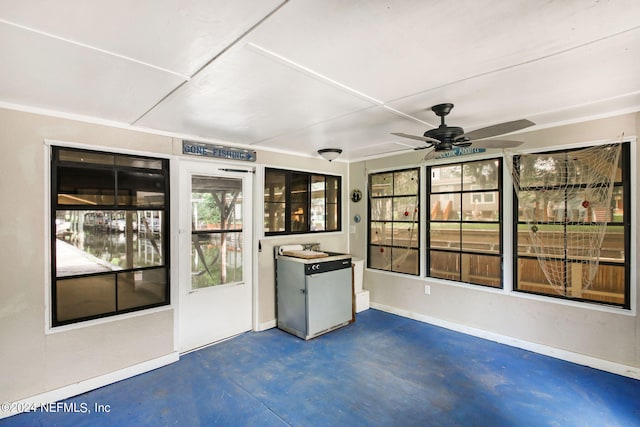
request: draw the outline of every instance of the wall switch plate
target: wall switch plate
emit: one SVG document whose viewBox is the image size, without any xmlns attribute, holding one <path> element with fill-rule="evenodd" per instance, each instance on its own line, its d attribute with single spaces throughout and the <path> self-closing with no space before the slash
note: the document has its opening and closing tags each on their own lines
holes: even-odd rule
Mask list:
<svg viewBox="0 0 640 427">
<path fill-rule="evenodd" d="M 425 295 L 430 295 L 430 290 L 431 292 L 430 285 L 425 285 L 424 291 Z"/>
<path fill-rule="evenodd" d="M 350 234 L 355 234 L 356 232 L 356 227 L 355 225 L 351 225 L 349 226 L 350 230 Z"/>
</svg>

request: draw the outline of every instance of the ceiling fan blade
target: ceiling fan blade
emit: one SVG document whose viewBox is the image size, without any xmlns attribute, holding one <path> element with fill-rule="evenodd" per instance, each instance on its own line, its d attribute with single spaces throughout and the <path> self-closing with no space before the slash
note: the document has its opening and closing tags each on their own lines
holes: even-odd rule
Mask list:
<svg viewBox="0 0 640 427">
<path fill-rule="evenodd" d="M 477 140 L 496 136 L 516 131 L 535 125 L 535 123 L 526 119 L 522 119 L 520 120 L 510 121 L 478 129 L 461 135 L 456 138 L 458 140 L 462 138 L 467 138 L 473 140 Z"/>
<path fill-rule="evenodd" d="M 482 148 L 510 148 L 518 146 L 524 143 L 522 141 L 506 140 L 478 140 L 473 142 L 472 146 Z"/>
<path fill-rule="evenodd" d="M 431 144 L 420 147 L 414 147 L 413 150 L 415 151 L 427 149 L 431 148 L 435 145 L 434 144 Z"/>
<path fill-rule="evenodd" d="M 390 133 L 393 135 L 411 139 L 423 141 L 425 142 L 440 143 L 440 141 L 434 138 L 429 137 L 412 135 L 404 133 Z"/>
</svg>

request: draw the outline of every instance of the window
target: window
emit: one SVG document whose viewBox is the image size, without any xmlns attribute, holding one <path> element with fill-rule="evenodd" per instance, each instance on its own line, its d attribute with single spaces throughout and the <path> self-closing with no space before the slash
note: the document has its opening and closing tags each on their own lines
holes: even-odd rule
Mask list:
<svg viewBox="0 0 640 427">
<path fill-rule="evenodd" d="M 559 298 L 613 305 L 629 308 L 630 304 L 630 194 L 630 152 L 629 143 L 623 143 L 613 183 L 612 198 L 608 209 L 591 208 L 581 190 L 586 193 L 587 174 L 594 176 L 601 166 L 597 156 L 579 170 L 562 174 L 562 170 L 572 171 L 572 153 L 578 150 L 567 150 L 544 153 L 530 157 L 519 167 L 521 195 L 514 204 L 514 276 L 515 290 Z M 532 243 L 524 212 L 528 207 L 534 209 L 534 215 L 544 221 L 535 232 L 544 234 L 543 254 L 552 265 L 553 270 L 561 273 L 559 286 L 550 285 L 532 247 Z M 583 256 L 593 244 L 586 241 L 575 243 L 576 237 L 590 235 L 605 220 L 606 224 L 598 258 Z M 597 270 L 591 284 L 585 289 L 582 281 L 588 261 L 597 261 Z M 557 193 L 561 193 L 559 199 L 564 203 L 554 203 L 550 201 Z M 517 157 L 513 160 L 517 165 L 521 159 Z M 595 186 L 601 186 L 597 180 Z"/>
<path fill-rule="evenodd" d="M 169 201 L 168 160 L 64 148 L 52 147 L 51 187 L 52 325 L 56 326 L 169 304 L 168 240 Z"/>
<path fill-rule="evenodd" d="M 502 163 L 500 159 L 485 160 L 428 167 L 428 192 L 430 210 L 428 214 L 427 261 L 427 275 L 431 277 L 502 288 L 502 223 L 501 219 L 502 205 Z"/>
<path fill-rule="evenodd" d="M 419 275 L 419 193 L 420 189 L 419 178 L 419 168 L 388 172 L 369 174 L 369 216 L 368 251 L 368 268 Z"/>
<path fill-rule="evenodd" d="M 337 231 L 341 230 L 341 177 L 266 168 L 265 173 L 264 202 L 264 225 L 265 235 L 279 235 L 303 233 Z"/>
</svg>

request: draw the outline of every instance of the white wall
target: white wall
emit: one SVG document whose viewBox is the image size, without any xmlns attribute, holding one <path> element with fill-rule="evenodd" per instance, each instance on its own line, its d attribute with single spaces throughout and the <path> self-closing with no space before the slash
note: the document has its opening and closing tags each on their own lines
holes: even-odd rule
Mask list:
<svg viewBox="0 0 640 427">
<path fill-rule="evenodd" d="M 524 347 L 556 355 L 608 369 L 640 378 L 640 321 L 634 311 L 614 308 L 600 309 L 591 304 L 567 303 L 551 298 L 533 298 L 517 293 L 430 279 L 424 279 L 366 269 L 364 287 L 370 291 L 372 305 L 397 313 L 506 342 L 517 343 Z M 638 113 L 520 134 L 516 138 L 525 141 L 524 149 L 529 149 L 615 139 L 621 135 L 631 136 L 640 133 L 640 113 Z M 420 163 L 421 151 L 393 157 L 359 162 L 350 165 L 350 188 L 366 189 L 366 175 L 368 171 L 414 166 Z M 364 219 L 357 227 L 358 232 L 349 239 L 353 254 L 366 258 L 366 201 L 355 204 L 350 202 L 351 216 L 357 211 Z M 506 272 L 513 259 L 505 253 L 505 281 L 510 282 L 513 278 Z M 637 228 L 639 212 L 632 210 L 633 228 Z M 638 182 L 632 182 L 632 189 L 636 197 L 640 192 Z M 633 169 L 640 159 L 638 155 L 630 161 Z M 638 306 L 638 293 L 634 292 L 633 308 Z M 425 295 L 425 284 L 431 285 L 431 294 Z M 636 251 L 631 262 L 637 264 L 639 256 Z M 636 278 L 632 277 L 631 287 L 637 287 Z"/>
<path fill-rule="evenodd" d="M 45 314 L 48 279 L 48 260 L 45 253 L 48 243 L 46 220 L 49 208 L 45 175 L 46 153 L 44 139 L 81 142 L 85 144 L 166 154 L 171 152 L 171 138 L 162 137 L 13 111 L 0 109 L 0 170 L 2 174 L 0 189 L 0 239 L 2 245 L 0 260 L 0 359 L 0 401 L 14 401 L 60 388 L 171 354 L 174 350 L 173 335 L 173 311 L 169 306 L 117 321 L 52 333 L 47 333 L 48 321 Z"/>
<path fill-rule="evenodd" d="M 342 195 L 343 215 L 342 219 L 343 223 L 342 231 L 337 232 L 284 236 L 276 236 L 264 237 L 263 229 L 262 200 L 257 201 L 254 207 L 258 224 L 256 224 L 257 236 L 261 250 L 258 254 L 259 299 L 258 320 L 260 330 L 275 326 L 276 322 L 275 269 L 274 246 L 286 244 L 311 243 L 320 243 L 320 247 L 325 250 L 340 252 L 348 252 L 348 211 L 347 207 L 348 199 L 348 163 L 337 161 L 329 162 L 322 159 L 297 157 L 284 154 L 269 152 L 263 152 L 259 158 L 260 163 L 269 167 L 284 169 L 324 173 L 343 177 L 343 191 Z M 261 195 L 263 186 L 259 184 L 256 195 Z"/>
<path fill-rule="evenodd" d="M 116 380 L 177 360 L 175 343 L 177 295 L 176 271 L 178 267 L 177 256 L 172 257 L 172 305 L 165 307 L 58 328 L 53 332 L 48 330 L 49 320 L 46 314 L 48 303 L 47 291 L 49 286 L 47 248 L 50 243 L 47 233 L 47 217 L 49 210 L 47 181 L 45 171 L 48 161 L 45 140 L 59 141 L 115 151 L 130 151 L 167 156 L 181 156 L 181 140 L 164 136 L 9 110 L 0 109 L 0 239 L 2 243 L 0 262 L 0 402 L 11 402 L 38 397 L 59 399 L 100 385 L 111 378 Z M 258 152 L 257 172 L 254 184 L 255 239 L 256 293 L 256 330 L 275 326 L 275 295 L 273 246 L 290 242 L 320 242 L 325 250 L 346 251 L 348 243 L 347 231 L 314 235 L 262 238 L 262 172 L 265 165 L 282 168 L 340 175 L 347 181 L 348 164 L 337 161 L 331 163 L 319 158 L 304 158 L 275 153 Z M 171 187 L 172 199 L 177 198 L 178 186 Z M 172 238 L 172 251 L 175 255 L 177 239 Z M 176 184 L 175 174 L 179 171 L 171 170 L 172 184 Z M 258 254 L 258 239 L 263 247 Z"/>
</svg>

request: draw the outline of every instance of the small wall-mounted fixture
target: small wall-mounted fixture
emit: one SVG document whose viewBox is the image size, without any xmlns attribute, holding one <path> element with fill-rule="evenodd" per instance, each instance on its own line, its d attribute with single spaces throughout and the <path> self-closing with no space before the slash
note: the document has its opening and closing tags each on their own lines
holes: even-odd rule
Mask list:
<svg viewBox="0 0 640 427">
<path fill-rule="evenodd" d="M 328 148 L 326 149 L 322 149 L 318 150 L 318 154 L 322 156 L 322 157 L 330 162 L 335 159 L 342 153 L 342 149 L 332 148 Z"/>
</svg>

